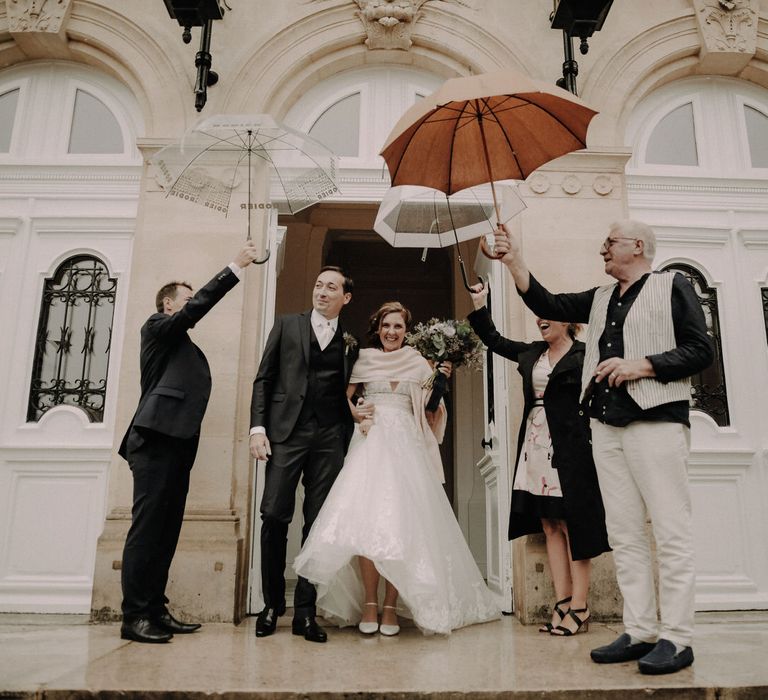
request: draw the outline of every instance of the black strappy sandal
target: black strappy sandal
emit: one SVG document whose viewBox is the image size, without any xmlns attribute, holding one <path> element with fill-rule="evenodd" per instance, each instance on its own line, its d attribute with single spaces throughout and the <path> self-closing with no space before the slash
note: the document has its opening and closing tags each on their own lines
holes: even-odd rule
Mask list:
<svg viewBox="0 0 768 700">
<path fill-rule="evenodd" d="M 588 607 L 581 609 L 569 609 L 567 614 L 576 622 L 577 626 L 576 630 L 574 631 L 560 624 L 549 633 L 554 636 L 572 636 L 581 632 L 588 632 L 590 614 L 584 619 L 580 618 L 576 613 L 589 613 Z"/>
<path fill-rule="evenodd" d="M 572 600 L 571 596 L 556 602 L 553 609 L 553 611 L 559 616 L 561 623 L 568 612 L 563 610 L 560 606 L 563 604 L 568 603 Z M 551 622 L 547 622 L 546 624 L 539 628 L 538 632 L 545 633 L 552 633 L 554 628 Z"/>
</svg>

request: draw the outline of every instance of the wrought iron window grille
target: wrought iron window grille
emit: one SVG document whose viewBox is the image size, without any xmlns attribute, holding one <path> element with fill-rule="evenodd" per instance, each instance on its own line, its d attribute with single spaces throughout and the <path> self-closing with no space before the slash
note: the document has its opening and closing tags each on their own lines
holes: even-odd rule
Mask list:
<svg viewBox="0 0 768 700">
<path fill-rule="evenodd" d="M 768 343 L 768 287 L 762 287 L 761 290 L 762 305 L 764 317 L 764 322 L 766 334 L 766 340 Z"/>
<path fill-rule="evenodd" d="M 77 406 L 86 413 L 90 422 L 103 422 L 117 280 L 111 277 L 104 263 L 92 256 L 78 255 L 65 260 L 50 278 L 44 282 L 30 389 L 27 416 L 28 422 L 37 422 L 50 409 L 59 405 Z"/>
<path fill-rule="evenodd" d="M 721 427 L 730 426 L 730 421 L 723 358 L 717 294 L 717 289 L 708 285 L 702 273 L 695 267 L 681 263 L 673 263 L 661 269 L 681 272 L 692 285 L 704 312 L 708 334 L 712 340 L 715 352 L 715 358 L 711 366 L 691 378 L 692 383 L 690 404 L 692 409 L 701 411 L 707 414 Z"/>
</svg>

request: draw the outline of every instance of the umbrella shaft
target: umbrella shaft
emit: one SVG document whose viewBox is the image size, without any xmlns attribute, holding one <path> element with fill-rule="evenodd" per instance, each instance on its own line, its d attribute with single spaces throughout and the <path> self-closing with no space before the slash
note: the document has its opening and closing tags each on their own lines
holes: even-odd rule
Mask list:
<svg viewBox="0 0 768 700">
<path fill-rule="evenodd" d="M 484 153 L 486 167 L 488 172 L 489 181 L 491 186 L 492 195 L 498 226 L 501 222 L 500 211 L 496 195 L 490 157 L 487 144 L 482 115 L 478 110 L 478 121 Z"/>
</svg>

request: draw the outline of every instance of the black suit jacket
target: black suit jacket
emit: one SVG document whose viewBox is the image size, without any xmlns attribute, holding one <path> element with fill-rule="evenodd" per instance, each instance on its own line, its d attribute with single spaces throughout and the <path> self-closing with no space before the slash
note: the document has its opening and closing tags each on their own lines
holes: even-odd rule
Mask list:
<svg viewBox="0 0 768 700">
<path fill-rule="evenodd" d="M 294 429 L 307 393 L 311 332 L 311 310 L 298 314 L 293 314 L 278 317 L 268 337 L 253 388 L 251 408 L 251 427 L 264 426 L 269 440 L 278 443 L 286 441 Z M 352 436 L 353 423 L 346 399 L 346 389 L 353 365 L 357 356 L 357 347 L 350 351 L 345 347 L 343 357 L 343 366 L 339 368 L 339 379 L 338 390 L 342 394 L 346 420 L 347 440 Z M 344 333 L 340 322 L 338 331 Z"/>
<path fill-rule="evenodd" d="M 183 439 L 191 438 L 199 432 L 211 391 L 211 375 L 206 357 L 188 336 L 188 332 L 240 280 L 228 266 L 196 292 L 180 311 L 172 315 L 156 312 L 146 321 L 141 330 L 140 370 L 141 374 L 141 395 L 137 410 L 120 446 L 119 454 L 124 457 L 127 438 L 131 427 L 144 428 L 166 435 Z"/>
</svg>

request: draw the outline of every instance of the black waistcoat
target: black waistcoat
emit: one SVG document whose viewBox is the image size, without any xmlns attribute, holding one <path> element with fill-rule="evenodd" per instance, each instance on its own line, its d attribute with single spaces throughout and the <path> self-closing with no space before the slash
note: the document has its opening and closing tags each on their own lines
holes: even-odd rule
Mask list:
<svg viewBox="0 0 768 700">
<path fill-rule="evenodd" d="M 344 398 L 342 373 L 344 345 L 339 327 L 326 348 L 322 351 L 313 332 L 310 333 L 309 371 L 307 392 L 299 418 L 300 423 L 314 416 L 320 425 L 328 425 L 340 422 L 344 420 L 343 404 Z"/>
</svg>

